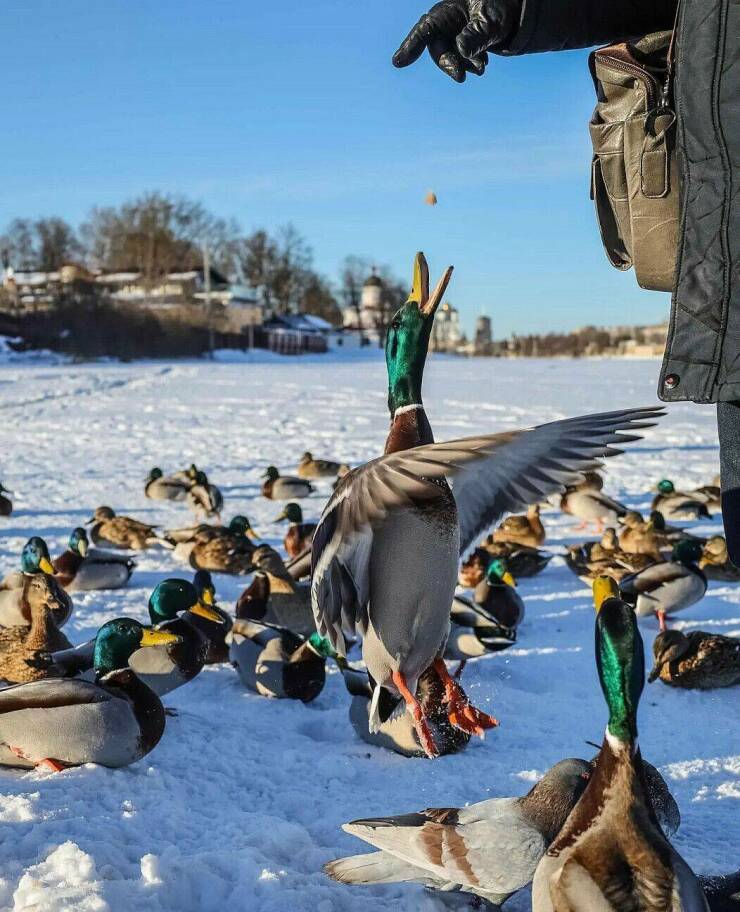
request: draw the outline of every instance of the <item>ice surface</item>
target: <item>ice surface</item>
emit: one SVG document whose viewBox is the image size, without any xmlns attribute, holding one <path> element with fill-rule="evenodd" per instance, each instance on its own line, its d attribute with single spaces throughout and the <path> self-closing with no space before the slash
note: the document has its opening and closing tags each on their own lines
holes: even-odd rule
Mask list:
<svg viewBox="0 0 740 912">
<path fill-rule="evenodd" d="M 231 667 L 214 667 L 165 700 L 178 710 L 156 751 L 126 770 L 112 771 L 92 766 L 59 773 L 0 772 L 0 909 L 55 911 L 234 912 L 438 910 L 443 902 L 412 886 L 356 888 L 337 886 L 321 873 L 322 862 L 364 847 L 339 829 L 345 820 L 523 793 L 547 767 L 565 756 L 592 756 L 585 739 L 600 741 L 606 714 L 593 663 L 593 612 L 588 591 L 557 558 L 541 576 L 519 583 L 528 611 L 515 649 L 469 663 L 464 683 L 477 704 L 500 718 L 502 727 L 461 754 L 434 762 L 405 759 L 358 742 L 347 719 L 347 699 L 341 679 L 332 669 L 322 696 L 309 706 L 260 698 L 244 691 Z M 284 529 L 272 521 L 281 509 L 260 496 L 261 473 L 270 463 L 290 471 L 304 450 L 355 464 L 380 453 L 388 424 L 383 360 L 365 353 L 362 357 L 291 359 L 270 355 L 218 362 L 71 365 L 6 363 L 0 366 L 0 480 L 14 491 L 15 514 L 0 525 L 0 572 L 15 568 L 21 546 L 31 533 L 46 536 L 53 555 L 62 551 L 70 531 L 102 504 L 170 527 L 190 522 L 185 506 L 150 502 L 143 495 L 144 476 L 154 464 L 168 471 L 196 461 L 224 489 L 227 517 L 242 511 L 272 544 L 281 541 Z M 521 426 L 606 409 L 655 403 L 656 361 L 493 361 L 430 357 L 424 399 L 437 439 Z M 680 692 L 657 683 L 646 689 L 640 712 L 642 753 L 664 771 L 684 818 L 675 845 L 699 872 L 737 869 L 740 776 L 738 691 Z M 649 505 L 649 486 L 665 476 L 683 487 L 708 482 L 718 469 L 714 409 L 679 403 L 646 439 L 610 465 L 607 492 L 644 511 Z M 129 589 L 117 593 L 75 593 L 75 610 L 65 632 L 80 643 L 113 615 L 145 616 L 147 594 L 162 576 L 187 574 L 167 552 L 143 553 Z M 740 587 L 714 582 L 705 601 L 680 615 L 681 626 L 740 634 Z M 545 513 L 549 548 L 575 541 L 572 522 L 552 512 Z M 221 602 L 231 605 L 246 581 L 222 576 L 216 579 Z M 326 483 L 303 505 L 307 518 L 317 517 L 330 489 Z M 640 624 L 648 650 L 658 626 L 647 619 Z M 530 908 L 525 894 L 509 903 L 513 912 Z M 718 520 L 693 526 L 703 532 L 720 531 Z"/>
</svg>

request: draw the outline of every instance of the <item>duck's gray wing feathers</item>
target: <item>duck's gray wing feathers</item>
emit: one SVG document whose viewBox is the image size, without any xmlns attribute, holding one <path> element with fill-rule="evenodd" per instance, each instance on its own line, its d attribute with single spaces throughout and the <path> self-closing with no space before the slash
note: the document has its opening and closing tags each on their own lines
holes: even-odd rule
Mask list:
<svg viewBox="0 0 740 912">
<path fill-rule="evenodd" d="M 664 413 L 660 408 L 638 408 L 578 417 L 552 422 L 524 431 L 478 438 L 482 443 L 472 461 L 461 468 L 452 480 L 453 493 L 457 502 L 460 530 L 460 548 L 462 554 L 505 513 L 518 511 L 540 501 L 578 479 L 582 473 L 599 467 L 601 459 L 620 454 L 622 445 L 641 439 L 634 431 L 649 427 Z M 450 446 L 446 444 L 437 444 L 424 449 Z"/>
<path fill-rule="evenodd" d="M 686 577 L 689 571 L 680 564 L 673 562 L 661 562 L 649 566 L 638 572 L 625 577 L 619 583 L 620 589 L 624 595 L 647 595 L 661 586 Z"/>
<path fill-rule="evenodd" d="M 74 677 L 92 669 L 94 665 L 94 656 L 96 639 L 94 637 L 88 641 L 77 646 L 51 653 L 50 657 L 53 664 L 64 677 Z"/>
<path fill-rule="evenodd" d="M 104 702 L 114 699 L 114 696 L 92 682 L 76 679 L 49 678 L 12 686 L 0 690 L 0 730 L 2 726 L 2 714 L 29 709 L 44 709 Z"/>
<path fill-rule="evenodd" d="M 347 473 L 322 513 L 312 544 L 312 605 L 318 633 L 329 638 L 334 648 L 344 653 L 343 631 L 365 630 L 369 595 L 369 565 L 374 530 L 390 511 L 420 505 L 441 495 L 436 480 L 448 476 L 453 478 L 453 490 L 458 510 L 462 552 L 505 512 L 515 510 L 543 499 L 586 471 L 599 466 L 598 459 L 623 452 L 613 446 L 640 439 L 638 435 L 623 432 L 651 426 L 650 420 L 663 414 L 659 408 L 644 408 L 605 413 L 555 422 L 523 431 L 507 432 L 422 446 L 383 456 Z"/>
</svg>

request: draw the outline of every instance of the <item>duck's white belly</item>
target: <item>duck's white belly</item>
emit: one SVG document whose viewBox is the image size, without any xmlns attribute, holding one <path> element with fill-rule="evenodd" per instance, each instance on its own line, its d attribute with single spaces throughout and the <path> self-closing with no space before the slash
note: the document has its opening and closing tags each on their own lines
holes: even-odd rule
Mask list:
<svg viewBox="0 0 740 912">
<path fill-rule="evenodd" d="M 279 478 L 275 480 L 272 486 L 271 494 L 272 500 L 291 500 L 295 498 L 300 499 L 308 496 L 310 492 L 309 483 L 296 480 L 292 480 Z"/>
<path fill-rule="evenodd" d="M 640 595 L 637 600 L 635 608 L 637 616 L 651 615 L 658 610 L 663 610 L 669 613 L 677 612 L 694 604 L 702 598 L 706 590 L 706 586 L 700 578 L 692 574 L 664 585 L 656 592 L 653 598 Z"/>
<path fill-rule="evenodd" d="M 456 515 L 446 523 L 431 520 L 414 510 L 402 510 L 390 515 L 374 535 L 370 564 L 369 625 L 364 633 L 363 654 L 368 670 L 377 683 L 397 692 L 390 678 L 395 671 L 403 672 L 411 692 L 415 691 L 418 678 L 442 651 L 449 631 L 450 606 L 455 593 L 459 550 L 459 532 Z"/>
<path fill-rule="evenodd" d="M 571 513 L 579 519 L 593 521 L 601 519 L 611 522 L 616 522 L 618 515 L 616 511 L 610 507 L 608 503 L 604 503 L 598 499 L 591 496 L 586 492 L 575 492 L 568 497 L 568 507 Z"/>
<path fill-rule="evenodd" d="M 112 561 L 106 562 L 84 560 L 71 583 L 66 587 L 68 591 L 78 591 L 122 588 L 128 581 L 131 574 L 125 563 Z"/>
</svg>

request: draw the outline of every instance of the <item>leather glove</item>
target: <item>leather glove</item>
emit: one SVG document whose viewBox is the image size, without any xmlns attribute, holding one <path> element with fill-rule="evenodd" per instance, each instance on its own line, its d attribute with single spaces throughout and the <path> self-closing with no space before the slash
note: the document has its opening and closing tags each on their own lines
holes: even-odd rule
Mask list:
<svg viewBox="0 0 740 912">
<path fill-rule="evenodd" d="M 503 45 L 510 37 L 518 21 L 521 7 L 521 0 L 441 0 L 419 19 L 393 57 L 393 64 L 397 67 L 405 67 L 416 61 L 426 48 L 434 61 L 440 69 L 457 82 L 464 83 L 467 72 L 482 76 L 488 61 L 487 50 Z"/>
</svg>

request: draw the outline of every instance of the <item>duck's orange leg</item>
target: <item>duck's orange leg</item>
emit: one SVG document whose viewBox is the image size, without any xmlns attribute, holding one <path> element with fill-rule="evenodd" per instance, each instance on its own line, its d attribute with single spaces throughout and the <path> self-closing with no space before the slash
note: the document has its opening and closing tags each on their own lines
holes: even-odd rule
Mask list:
<svg viewBox="0 0 740 912">
<path fill-rule="evenodd" d="M 499 722 L 493 717 L 474 707 L 470 702 L 456 679 L 450 675 L 443 658 L 439 657 L 434 661 L 434 667 L 445 688 L 445 701 L 448 706 L 448 718 L 451 724 L 460 730 L 483 737 L 485 730 L 498 726 Z"/>
<path fill-rule="evenodd" d="M 658 619 L 660 632 L 665 632 L 667 628 L 666 621 L 666 612 L 660 608 L 656 613 Z"/>
<path fill-rule="evenodd" d="M 428 722 L 418 701 L 408 688 L 404 675 L 400 672 L 393 672 L 392 677 L 393 682 L 404 700 L 413 717 L 416 731 L 424 751 L 429 758 L 434 759 L 439 756 L 439 751 L 434 741 Z"/>
</svg>

